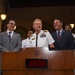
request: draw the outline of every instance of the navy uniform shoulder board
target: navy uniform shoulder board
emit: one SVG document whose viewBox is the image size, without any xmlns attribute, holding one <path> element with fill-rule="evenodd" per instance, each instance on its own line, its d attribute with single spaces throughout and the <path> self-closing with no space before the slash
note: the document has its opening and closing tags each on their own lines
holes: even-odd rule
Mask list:
<svg viewBox="0 0 75 75">
<path fill-rule="evenodd" d="M 44 32 L 48 32 L 48 30 L 43 30 Z"/>
</svg>

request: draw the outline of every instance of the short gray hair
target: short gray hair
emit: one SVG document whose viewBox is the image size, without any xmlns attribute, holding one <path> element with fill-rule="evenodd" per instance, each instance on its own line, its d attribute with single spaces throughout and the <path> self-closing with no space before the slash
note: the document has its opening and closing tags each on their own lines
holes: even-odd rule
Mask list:
<svg viewBox="0 0 75 75">
<path fill-rule="evenodd" d="M 34 22 L 39 21 L 43 22 L 42 21 L 41 19 L 35 19 L 33 22 L 34 25 Z"/>
</svg>

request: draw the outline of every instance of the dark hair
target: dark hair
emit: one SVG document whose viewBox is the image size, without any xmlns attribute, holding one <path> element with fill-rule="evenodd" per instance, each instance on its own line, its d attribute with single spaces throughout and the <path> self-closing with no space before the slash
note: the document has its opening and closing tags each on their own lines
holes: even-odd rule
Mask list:
<svg viewBox="0 0 75 75">
<path fill-rule="evenodd" d="M 64 22 L 60 19 L 58 18 L 53 20 L 59 20 L 61 22 L 59 23 L 63 23 Z"/>
<path fill-rule="evenodd" d="M 10 21 L 14 21 L 15 23 L 15 20 L 12 20 L 12 19 L 8 21 L 8 25 L 10 22 Z"/>
<path fill-rule="evenodd" d="M 66 24 L 65 26 L 70 26 L 70 28 L 71 28 L 70 24 Z"/>
</svg>

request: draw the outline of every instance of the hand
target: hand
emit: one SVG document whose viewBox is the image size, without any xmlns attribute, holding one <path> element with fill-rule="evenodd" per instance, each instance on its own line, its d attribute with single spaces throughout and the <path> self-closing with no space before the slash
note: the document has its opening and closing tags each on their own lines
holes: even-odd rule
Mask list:
<svg viewBox="0 0 75 75">
<path fill-rule="evenodd" d="M 22 49 L 23 53 L 25 50 L 23 47 Z"/>
<path fill-rule="evenodd" d="M 8 49 L 6 52 L 10 52 Z"/>
<path fill-rule="evenodd" d="M 50 44 L 50 48 L 55 48 L 54 44 Z"/>
</svg>

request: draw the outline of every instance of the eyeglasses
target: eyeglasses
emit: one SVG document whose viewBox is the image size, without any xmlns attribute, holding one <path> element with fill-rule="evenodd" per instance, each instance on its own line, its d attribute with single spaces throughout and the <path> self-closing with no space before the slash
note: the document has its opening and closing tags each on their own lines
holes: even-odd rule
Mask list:
<svg viewBox="0 0 75 75">
<path fill-rule="evenodd" d="M 8 24 L 15 25 L 15 23 L 14 23 L 10 23 Z"/>
</svg>

